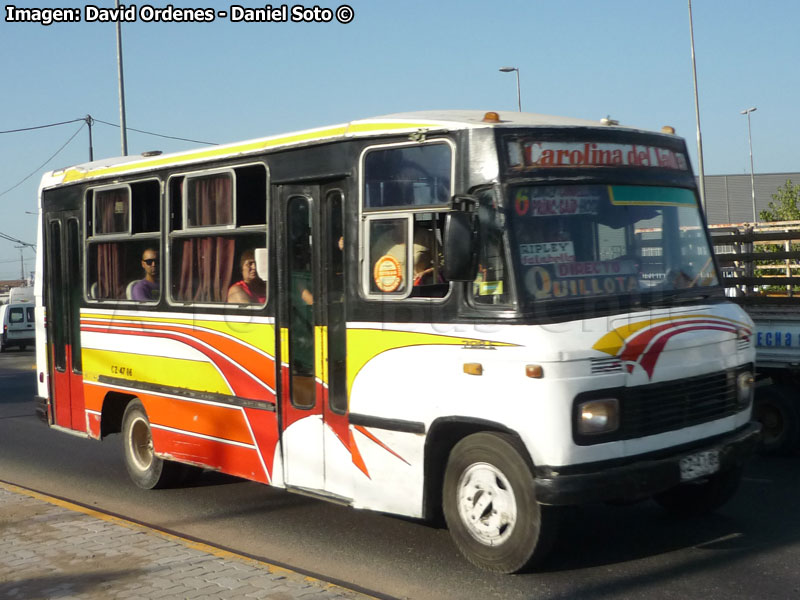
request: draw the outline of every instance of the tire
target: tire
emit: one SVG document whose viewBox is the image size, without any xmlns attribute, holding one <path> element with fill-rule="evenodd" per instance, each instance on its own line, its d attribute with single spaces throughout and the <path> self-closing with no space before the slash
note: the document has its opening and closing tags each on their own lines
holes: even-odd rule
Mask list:
<svg viewBox="0 0 800 600">
<path fill-rule="evenodd" d="M 127 406 L 123 416 L 122 428 L 125 462 L 126 468 L 133 482 L 139 487 L 145 489 L 154 489 L 168 487 L 179 481 L 181 477 L 182 471 L 180 464 L 157 457 L 153 449 L 152 434 L 148 417 L 143 405 L 138 399 L 134 399 Z"/>
<path fill-rule="evenodd" d="M 539 504 L 536 499 L 534 477 L 528 463 L 523 456 L 524 449 L 519 441 L 510 435 L 491 432 L 483 432 L 468 436 L 455 445 L 449 456 L 443 486 L 443 511 L 452 539 L 463 555 L 474 565 L 493 572 L 513 573 L 533 568 L 547 555 L 554 541 L 557 524 L 554 511 Z"/>
<path fill-rule="evenodd" d="M 716 474 L 696 482 L 691 482 L 683 484 L 654 496 L 654 500 L 670 513 L 684 517 L 700 516 L 710 513 L 724 505 L 736 493 L 742 478 L 743 468 L 738 466 Z"/>
<path fill-rule="evenodd" d="M 790 387 L 779 384 L 774 384 L 757 388 L 755 397 L 753 413 L 754 419 L 762 423 L 762 435 L 759 450 L 762 454 L 775 455 L 784 455 L 791 454 L 797 450 L 800 437 L 800 425 L 798 411 L 792 396 Z"/>
</svg>

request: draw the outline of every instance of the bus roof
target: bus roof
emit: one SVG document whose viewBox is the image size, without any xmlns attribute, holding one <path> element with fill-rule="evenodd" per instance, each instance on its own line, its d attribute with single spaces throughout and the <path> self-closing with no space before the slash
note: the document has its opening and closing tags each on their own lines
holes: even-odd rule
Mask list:
<svg viewBox="0 0 800 600">
<path fill-rule="evenodd" d="M 606 122 L 510 111 L 501 113 L 495 121 L 486 121 L 487 111 L 469 110 L 441 110 L 400 113 L 352 121 L 348 123 L 196 149 L 167 154 L 146 154 L 107 158 L 52 171 L 45 174 L 42 180 L 42 189 L 82 180 L 151 170 L 171 165 L 188 164 L 214 159 L 242 156 L 269 149 L 274 149 L 332 141 L 349 138 L 375 136 L 420 131 L 447 131 L 495 127 L 607 127 Z M 612 126 L 630 129 L 611 121 Z"/>
</svg>

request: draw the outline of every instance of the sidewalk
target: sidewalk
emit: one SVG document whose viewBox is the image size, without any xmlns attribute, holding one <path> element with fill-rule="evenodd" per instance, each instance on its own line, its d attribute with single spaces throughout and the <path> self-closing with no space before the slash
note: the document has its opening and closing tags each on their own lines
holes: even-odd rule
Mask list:
<svg viewBox="0 0 800 600">
<path fill-rule="evenodd" d="M 55 599 L 107 600 L 112 599 L 208 599 L 333 600 L 363 600 L 371 597 L 282 568 L 152 529 L 83 507 L 0 482 L 0 599 L 38 600 Z"/>
</svg>

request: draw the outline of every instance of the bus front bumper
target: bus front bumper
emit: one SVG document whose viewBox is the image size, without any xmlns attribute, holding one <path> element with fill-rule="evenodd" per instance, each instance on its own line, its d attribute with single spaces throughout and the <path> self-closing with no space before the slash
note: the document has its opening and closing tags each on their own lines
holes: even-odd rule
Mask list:
<svg viewBox="0 0 800 600">
<path fill-rule="evenodd" d="M 670 449 L 668 456 L 662 453 L 636 456 L 628 459 L 578 465 L 559 468 L 543 466 L 535 467 L 537 500 L 544 505 L 576 505 L 604 501 L 642 499 L 682 484 L 680 460 L 703 452 L 717 451 L 719 459 L 719 472 L 742 466 L 748 457 L 752 455 L 760 438 L 761 424 L 754 421 L 732 433 L 702 441 L 697 444 Z"/>
</svg>

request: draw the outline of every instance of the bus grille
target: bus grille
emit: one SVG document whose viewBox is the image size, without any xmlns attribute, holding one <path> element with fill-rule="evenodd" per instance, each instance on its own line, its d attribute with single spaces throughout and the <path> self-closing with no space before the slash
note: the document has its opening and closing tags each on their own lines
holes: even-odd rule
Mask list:
<svg viewBox="0 0 800 600">
<path fill-rule="evenodd" d="M 604 374 L 621 373 L 623 372 L 622 361 L 617 357 L 611 357 L 609 358 L 592 358 L 590 362 L 591 374 Z"/>
<path fill-rule="evenodd" d="M 736 381 L 738 373 L 748 368 L 743 367 L 723 372 L 693 377 L 675 381 L 653 384 L 626 389 L 622 399 L 620 435 L 624 439 L 636 438 L 679 429 L 715 420 L 735 414 L 739 408 L 737 404 Z"/>
</svg>

